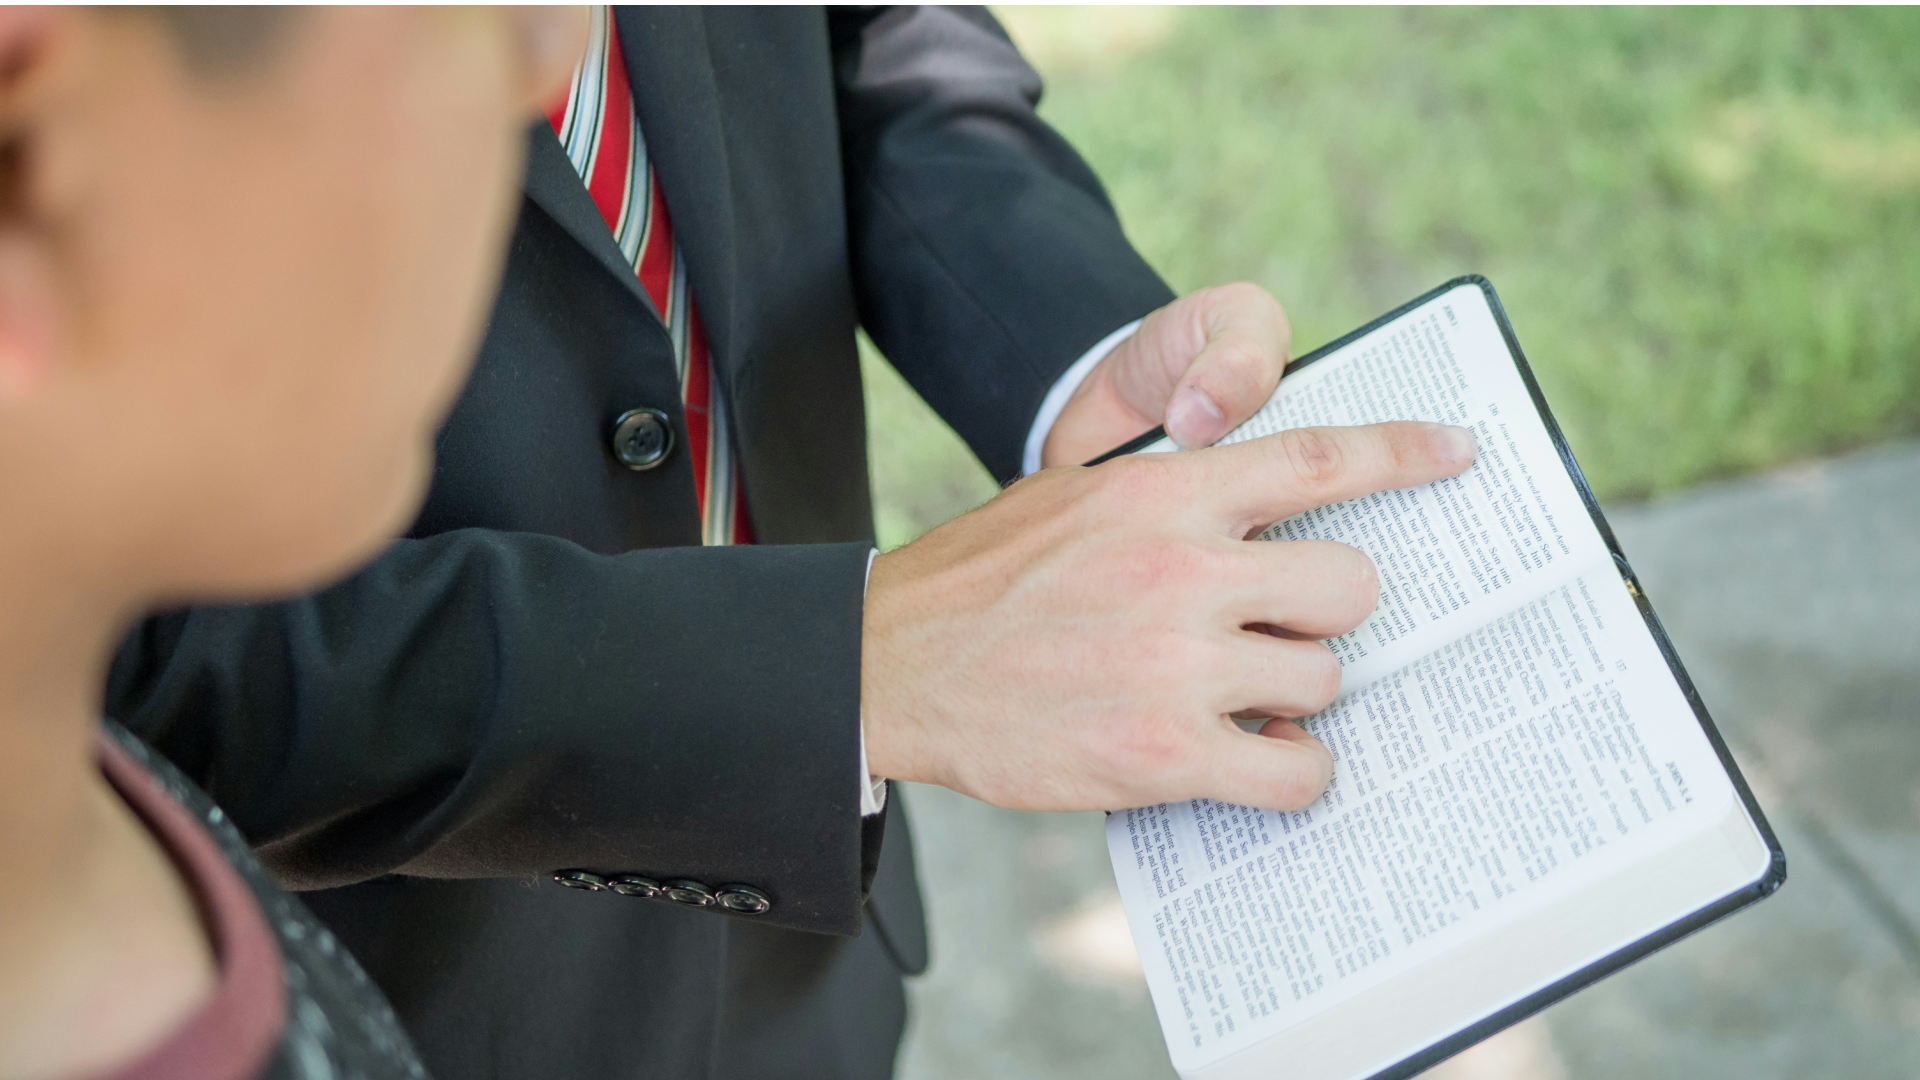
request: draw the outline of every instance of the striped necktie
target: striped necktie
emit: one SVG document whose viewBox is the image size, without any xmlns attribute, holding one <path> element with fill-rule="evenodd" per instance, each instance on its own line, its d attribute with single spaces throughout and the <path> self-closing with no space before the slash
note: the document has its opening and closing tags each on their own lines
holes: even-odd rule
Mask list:
<svg viewBox="0 0 1920 1080">
<path fill-rule="evenodd" d="M 571 82 L 567 98 L 548 115 L 561 144 L 669 332 L 679 376 L 704 545 L 753 543 L 753 535 L 737 474 L 725 404 L 687 283 L 686 267 L 647 153 L 631 98 L 626 66 L 610 7 L 593 7 L 588 49 Z"/>
</svg>

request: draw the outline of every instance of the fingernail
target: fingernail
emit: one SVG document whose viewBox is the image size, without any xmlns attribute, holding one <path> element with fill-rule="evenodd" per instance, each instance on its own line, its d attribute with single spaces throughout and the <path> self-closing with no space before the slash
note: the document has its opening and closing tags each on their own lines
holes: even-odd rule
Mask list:
<svg viewBox="0 0 1920 1080">
<path fill-rule="evenodd" d="M 1177 392 L 1167 408 L 1165 425 L 1169 435 L 1181 447 L 1189 449 L 1211 445 L 1226 433 L 1227 427 L 1224 414 L 1208 395 L 1196 388 L 1190 386 Z"/>
<path fill-rule="evenodd" d="M 1455 426 L 1434 424 L 1436 443 L 1441 457 L 1447 464 L 1463 467 L 1471 462 L 1477 454 L 1477 446 L 1474 434 L 1469 428 Z"/>
</svg>

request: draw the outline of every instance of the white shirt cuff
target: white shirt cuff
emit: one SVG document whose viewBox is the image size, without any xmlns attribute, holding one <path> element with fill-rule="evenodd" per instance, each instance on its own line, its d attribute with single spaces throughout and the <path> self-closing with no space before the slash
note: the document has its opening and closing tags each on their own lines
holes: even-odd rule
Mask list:
<svg viewBox="0 0 1920 1080">
<path fill-rule="evenodd" d="M 887 783 L 885 779 L 872 776 L 869 769 L 864 734 L 864 723 L 862 720 L 859 742 L 860 813 L 863 818 L 881 813 L 884 809 L 887 795 Z M 870 581 L 871 566 L 879 551 L 870 548 L 865 581 Z M 866 585 L 863 581 L 863 594 Z"/>
<path fill-rule="evenodd" d="M 868 769 L 865 743 L 863 731 L 860 741 L 859 766 L 861 778 L 860 811 L 862 818 L 876 815 L 884 811 L 888 792 L 886 779 L 872 776 Z"/>
<path fill-rule="evenodd" d="M 1115 348 L 1135 332 L 1143 320 L 1136 320 L 1115 330 L 1093 346 L 1060 376 L 1043 400 L 1031 427 L 1025 446 L 1022 469 L 1024 475 L 1040 471 L 1044 444 L 1053 425 L 1075 391 L 1095 366 Z"/>
</svg>

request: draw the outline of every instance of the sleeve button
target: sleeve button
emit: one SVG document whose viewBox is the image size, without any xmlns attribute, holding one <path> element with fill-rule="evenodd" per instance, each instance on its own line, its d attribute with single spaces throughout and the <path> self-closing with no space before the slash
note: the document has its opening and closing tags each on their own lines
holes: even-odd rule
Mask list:
<svg viewBox="0 0 1920 1080">
<path fill-rule="evenodd" d="M 732 884 L 722 886 L 716 898 L 720 905 L 730 911 L 745 915 L 758 915 L 767 912 L 772 906 L 772 900 L 762 891 L 747 885 Z"/>
<path fill-rule="evenodd" d="M 661 892 L 661 884 L 651 879 L 636 875 L 622 875 L 609 880 L 606 887 L 622 895 L 646 898 L 656 898 Z"/>
<path fill-rule="evenodd" d="M 695 907 L 709 907 L 716 901 L 712 890 L 700 882 L 682 879 L 665 882 L 662 888 L 662 895 L 673 901 Z"/>
<path fill-rule="evenodd" d="M 554 881 L 564 886 L 589 891 L 598 891 L 607 887 L 607 880 L 600 875 L 583 870 L 574 869 L 555 872 L 552 876 Z"/>
</svg>

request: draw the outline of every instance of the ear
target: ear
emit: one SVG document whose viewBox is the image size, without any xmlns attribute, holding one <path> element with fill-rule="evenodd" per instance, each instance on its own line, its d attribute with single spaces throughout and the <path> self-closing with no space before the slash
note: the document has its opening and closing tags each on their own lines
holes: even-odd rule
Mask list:
<svg viewBox="0 0 1920 1080">
<path fill-rule="evenodd" d="M 31 397 L 51 372 L 61 339 L 61 318 L 56 267 L 42 215 L 37 137 L 44 127 L 44 88 L 58 55 L 71 42 L 72 15 L 51 9 L 10 7 L 0 9 L 0 408 Z"/>
</svg>

